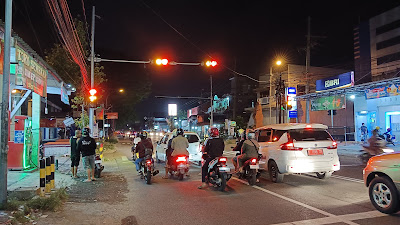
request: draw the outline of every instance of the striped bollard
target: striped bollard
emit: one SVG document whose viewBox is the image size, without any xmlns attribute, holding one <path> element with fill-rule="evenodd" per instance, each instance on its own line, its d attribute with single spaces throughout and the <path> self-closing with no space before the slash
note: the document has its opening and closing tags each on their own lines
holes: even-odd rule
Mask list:
<svg viewBox="0 0 400 225">
<path fill-rule="evenodd" d="M 51 189 L 55 189 L 55 158 L 54 156 L 50 156 L 51 168 L 50 166 L 51 172 L 51 178 L 50 183 Z"/>
<path fill-rule="evenodd" d="M 47 157 L 46 160 L 46 180 L 45 191 L 46 193 L 50 193 L 51 191 L 51 181 L 50 183 L 51 177 L 51 164 L 50 157 Z"/>
<path fill-rule="evenodd" d="M 40 194 L 38 194 L 42 197 L 46 196 L 45 195 L 45 191 L 46 177 L 45 165 L 45 161 L 44 159 L 40 159 Z"/>
</svg>

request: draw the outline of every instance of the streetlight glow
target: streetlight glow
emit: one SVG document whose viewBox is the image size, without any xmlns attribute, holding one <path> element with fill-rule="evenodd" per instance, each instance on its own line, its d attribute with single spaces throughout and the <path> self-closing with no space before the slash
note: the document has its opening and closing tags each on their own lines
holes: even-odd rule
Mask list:
<svg viewBox="0 0 400 225">
<path fill-rule="evenodd" d="M 16 91 L 18 90 L 14 89 L 10 92 L 13 93 L 14 93 L 14 94 L 18 92 Z"/>
<path fill-rule="evenodd" d="M 119 92 L 122 93 L 124 92 L 124 89 L 119 89 Z"/>
<path fill-rule="evenodd" d="M 283 61 L 279 60 L 276 62 L 276 66 L 277 64 L 278 66 L 282 64 L 282 62 Z"/>
</svg>

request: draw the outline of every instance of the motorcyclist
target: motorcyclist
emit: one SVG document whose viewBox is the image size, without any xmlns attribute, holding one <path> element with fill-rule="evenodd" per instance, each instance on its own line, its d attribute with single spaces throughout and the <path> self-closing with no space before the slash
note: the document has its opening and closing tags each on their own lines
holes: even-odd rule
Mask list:
<svg viewBox="0 0 400 225">
<path fill-rule="evenodd" d="M 241 151 L 243 144 L 246 140 L 246 134 L 247 133 L 243 132 L 240 137 L 240 141 L 237 144 L 232 150 L 235 151 L 239 151 L 237 152 L 241 153 Z M 235 171 L 237 171 L 238 167 L 237 169 L 237 157 L 239 156 L 235 156 L 232 160 L 233 163 L 235 167 Z"/>
<path fill-rule="evenodd" d="M 136 147 L 139 142 L 141 141 L 140 134 L 138 131 L 135 136 L 136 136 L 133 141 L 133 145 L 131 150 L 133 155 L 133 159 L 135 160 L 136 159 L 135 152 Z"/>
<path fill-rule="evenodd" d="M 242 172 L 243 170 L 243 163 L 252 158 L 258 158 L 259 151 L 258 153 L 259 147 L 260 147 L 258 142 L 253 138 L 255 138 L 255 134 L 254 131 L 250 131 L 247 136 L 248 140 L 245 140 L 241 149 L 241 156 L 240 154 L 237 158 L 237 166 L 235 164 L 235 168 L 238 166 L 239 168 L 239 172 Z"/>
<path fill-rule="evenodd" d="M 219 137 L 219 129 L 214 127 L 209 129 L 209 139 L 205 142 L 205 146 L 203 150 L 203 156 L 202 175 L 202 185 L 197 188 L 202 189 L 208 187 L 208 183 L 206 183 L 206 178 L 208 171 L 208 166 L 210 162 L 214 159 L 223 155 L 223 153 L 225 145 L 223 139 Z"/>
<path fill-rule="evenodd" d="M 169 178 L 168 174 L 170 166 L 170 164 L 172 160 L 172 156 L 171 156 L 173 151 L 172 144 L 173 139 L 177 136 L 177 130 L 175 129 L 172 133 L 173 137 L 168 141 L 166 153 L 165 170 L 165 176 L 164 176 L 161 178 L 167 179 Z"/>
<path fill-rule="evenodd" d="M 379 131 L 376 129 L 374 129 L 372 133 L 372 135 L 370 139 L 368 139 L 369 146 L 364 146 L 365 150 L 371 155 L 378 155 L 382 153 L 382 143 L 384 140 L 380 137 L 379 136 Z"/>
<path fill-rule="evenodd" d="M 150 155 L 150 158 L 153 150 L 153 146 L 151 141 L 147 136 L 147 132 L 144 131 L 139 134 L 141 140 L 137 145 L 135 149 L 135 153 L 138 153 L 138 157 L 135 162 L 136 168 L 137 171 L 140 176 L 142 172 L 140 171 L 141 167 L 141 163 L 145 158 L 146 156 Z M 152 152 L 147 152 L 147 151 L 151 151 Z"/>
<path fill-rule="evenodd" d="M 172 140 L 171 147 L 173 150 L 171 156 L 172 160 L 170 161 L 172 162 L 175 156 L 182 155 L 189 157 L 189 153 L 187 149 L 189 148 L 189 143 L 186 137 L 182 136 L 184 135 L 184 132 L 182 128 L 178 128 L 180 129 L 177 129 L 177 136 Z M 187 174 L 186 174 L 187 176 L 189 175 Z"/>
</svg>

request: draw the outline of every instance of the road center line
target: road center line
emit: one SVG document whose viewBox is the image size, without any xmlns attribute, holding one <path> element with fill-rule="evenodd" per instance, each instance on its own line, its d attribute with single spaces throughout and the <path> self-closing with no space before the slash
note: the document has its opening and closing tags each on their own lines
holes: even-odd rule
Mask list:
<svg viewBox="0 0 400 225">
<path fill-rule="evenodd" d="M 333 178 L 340 179 L 348 181 L 356 182 L 357 183 L 362 183 L 363 185 L 364 181 L 359 179 L 348 177 L 341 176 L 335 175 L 330 176 Z"/>
<path fill-rule="evenodd" d="M 351 221 L 342 216 L 340 217 L 325 211 L 306 204 L 295 200 L 276 193 L 263 188 L 255 185 L 254 186 L 250 186 L 256 189 L 264 192 L 274 196 L 290 202 L 298 205 L 311 210 L 313 211 L 321 214 L 326 216 L 328 217 L 322 218 L 318 218 L 320 219 L 324 219 L 328 221 L 332 221 L 334 222 L 322 223 L 299 223 L 299 225 L 302 224 L 310 224 L 314 225 L 321 224 L 327 224 L 337 222 L 342 222 L 351 225 L 358 225 L 358 224 Z M 235 177 L 230 178 L 233 179 L 244 184 L 249 185 L 247 182 L 242 180 Z M 291 222 L 289 223 L 283 223 L 280 225 L 291 225 L 296 224 L 298 223 Z M 314 219 L 317 220 L 319 219 Z"/>
</svg>

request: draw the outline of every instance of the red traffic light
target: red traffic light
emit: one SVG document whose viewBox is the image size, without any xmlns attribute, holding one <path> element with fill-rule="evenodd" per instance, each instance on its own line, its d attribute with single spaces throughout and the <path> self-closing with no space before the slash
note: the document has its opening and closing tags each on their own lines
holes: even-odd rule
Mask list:
<svg viewBox="0 0 400 225">
<path fill-rule="evenodd" d="M 92 89 L 90 90 L 89 91 L 90 95 L 92 95 L 92 96 L 96 94 L 97 92 L 97 90 L 96 89 Z"/>
<path fill-rule="evenodd" d="M 213 67 L 217 66 L 217 61 L 208 61 L 204 64 L 208 67 L 211 67 L 209 66 Z"/>
<path fill-rule="evenodd" d="M 164 59 L 166 58 L 162 59 L 156 59 L 156 63 L 157 65 L 161 65 L 165 66 L 168 65 L 169 62 L 168 59 Z"/>
</svg>

